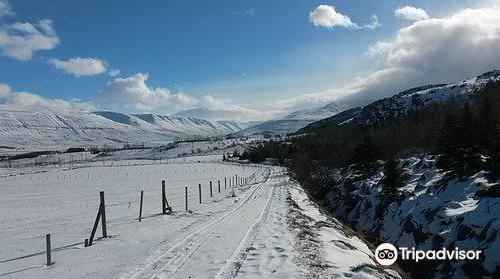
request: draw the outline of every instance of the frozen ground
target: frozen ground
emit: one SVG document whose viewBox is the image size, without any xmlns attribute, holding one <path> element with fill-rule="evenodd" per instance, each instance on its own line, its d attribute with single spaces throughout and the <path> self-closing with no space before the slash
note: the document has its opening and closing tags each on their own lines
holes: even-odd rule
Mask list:
<svg viewBox="0 0 500 279">
<path fill-rule="evenodd" d="M 106 166 L 96 164 L 70 168 L 55 168 L 41 173 L 34 169 L 15 171 L 16 175 L 0 178 L 0 238 L 3 242 L 0 251 L 0 278 L 340 278 L 344 277 L 367 278 L 384 278 L 399 277 L 394 272 L 381 269 L 375 265 L 371 251 L 366 245 L 337 222 L 324 216 L 308 198 L 304 191 L 279 168 L 223 163 L 213 156 L 162 161 L 128 161 Z M 105 190 L 108 239 L 98 239 L 91 247 L 83 248 L 83 238 L 88 238 L 97 212 L 100 190 Z M 161 215 L 161 179 L 166 179 L 168 200 L 175 211 L 170 215 Z M 53 259 L 55 263 L 49 267 L 45 267 L 45 233 L 52 233 Z M 234 196 L 228 180 L 236 175 L 250 178 L 251 184 L 234 186 Z M 144 193 L 143 221 L 138 223 L 139 199 L 141 189 Z M 188 187 L 188 212 L 184 208 L 184 187 Z M 198 184 L 202 184 L 202 204 L 199 204 Z M 213 198 L 209 195 L 209 181 L 213 181 Z M 221 194 L 217 189 L 221 180 Z M 96 236 L 101 236 L 100 226 Z M 224 177 L 228 182 L 224 188 Z"/>
</svg>

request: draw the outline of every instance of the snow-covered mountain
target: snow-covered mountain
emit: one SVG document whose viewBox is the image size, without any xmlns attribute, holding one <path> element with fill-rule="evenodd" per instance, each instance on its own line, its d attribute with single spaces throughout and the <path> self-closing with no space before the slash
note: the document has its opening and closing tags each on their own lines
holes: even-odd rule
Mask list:
<svg viewBox="0 0 500 279">
<path fill-rule="evenodd" d="M 330 117 L 339 113 L 352 106 L 350 103 L 344 102 L 333 102 L 320 108 L 306 109 L 294 112 L 280 119 L 268 121 L 248 128 L 237 133 L 240 134 L 247 135 L 268 133 L 277 134 L 283 134 L 295 132 L 309 124 L 325 118 Z"/>
<path fill-rule="evenodd" d="M 356 107 L 335 115 L 310 124 L 300 130 L 299 133 L 303 133 L 312 132 L 319 129 L 329 128 L 346 123 L 355 123 L 364 126 L 374 125 L 388 119 L 392 119 L 405 115 L 410 110 L 415 108 L 417 109 L 432 103 L 436 103 L 443 102 L 452 98 L 467 98 L 489 82 L 500 79 L 500 70 L 495 70 L 481 75 L 475 78 L 468 79 L 457 83 L 429 85 L 409 89 L 387 98 L 381 99 L 362 107 Z"/>
<path fill-rule="evenodd" d="M 120 146 L 126 143 L 144 143 L 151 144 L 168 142 L 180 138 L 188 138 L 223 135 L 236 132 L 248 126 L 230 121 L 211 121 L 193 118 L 182 118 L 148 114 L 132 115 L 113 112 L 96 112 L 54 111 L 42 108 L 24 108 L 7 105 L 0 105 L 0 153 L 11 152 L 19 152 L 39 150 L 61 150 L 71 147 L 108 145 L 113 146 Z"/>
</svg>

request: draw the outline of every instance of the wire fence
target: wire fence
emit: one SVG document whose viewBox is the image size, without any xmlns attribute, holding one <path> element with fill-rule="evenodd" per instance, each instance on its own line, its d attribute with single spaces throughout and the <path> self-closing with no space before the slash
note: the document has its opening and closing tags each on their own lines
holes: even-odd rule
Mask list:
<svg viewBox="0 0 500 279">
<path fill-rule="evenodd" d="M 231 164 L 217 162 L 203 168 L 183 168 L 173 170 L 173 174 L 182 175 L 169 181 L 165 190 L 165 198 L 172 211 L 167 213 L 174 215 L 179 212 L 189 212 L 207 209 L 213 204 L 234 196 L 235 189 L 247 187 L 261 182 L 263 167 L 247 166 L 239 166 L 240 170 L 245 170 L 248 175 L 238 176 L 238 174 L 221 176 L 217 173 L 226 174 L 233 171 Z M 146 171 L 117 171 L 106 171 L 88 172 L 86 176 L 81 172 L 77 174 L 56 174 L 52 173 L 27 175 L 19 181 L 40 181 L 48 185 L 53 182 L 68 180 L 68 181 L 81 180 L 91 183 L 95 180 L 103 179 L 108 180 L 115 177 L 126 178 L 131 176 L 138 177 L 152 177 L 148 182 L 153 180 L 158 187 L 142 189 L 133 189 L 138 199 L 129 199 L 131 192 L 127 192 L 127 198 L 105 195 L 110 201 L 103 206 L 109 217 L 102 223 L 103 217 L 101 216 L 101 224 L 112 230 L 136 222 L 140 227 L 139 219 L 158 218 L 161 214 L 162 197 L 161 180 L 156 177 L 172 174 L 172 170 L 165 170 L 161 173 L 158 169 Z M 57 252 L 80 247 L 88 243 L 85 239 L 90 228 L 95 232 L 97 220 L 92 228 L 92 220 L 89 216 L 102 214 L 100 206 L 87 209 L 60 216 L 39 219 L 22 223 L 2 226 L 0 232 L 14 232 L 32 227 L 38 227 L 38 231 L 44 229 L 56 238 L 63 235 L 67 243 L 58 245 L 55 249 L 50 247 L 50 235 L 43 235 L 31 237 L 31 241 L 47 241 L 47 250 L 9 257 L 4 259 L 0 259 L 0 264 L 21 260 L 47 254 L 47 266 L 52 263 L 51 252 Z M 71 231 L 66 230 L 59 232 L 50 228 L 54 222 L 71 224 L 84 222 L 88 225 L 88 229 Z M 16 181 L 14 177 L 4 177 L 4 182 Z M 201 179 L 195 175 L 202 173 L 208 174 Z M 95 200 L 97 200 L 97 193 L 89 193 L 87 199 L 95 194 Z M 181 184 L 188 186 L 168 186 Z M 121 212 L 124 214 L 112 214 L 116 212 Z M 96 202 L 87 201 L 92 204 Z"/>
</svg>

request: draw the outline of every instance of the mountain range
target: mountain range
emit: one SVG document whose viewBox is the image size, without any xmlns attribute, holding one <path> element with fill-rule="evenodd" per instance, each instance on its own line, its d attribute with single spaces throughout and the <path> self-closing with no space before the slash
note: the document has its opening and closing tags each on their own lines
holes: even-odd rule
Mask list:
<svg viewBox="0 0 500 279">
<path fill-rule="evenodd" d="M 134 115 L 107 111 L 93 112 L 58 111 L 38 107 L 34 108 L 15 107 L 10 105 L 0 105 L 0 152 L 7 153 L 14 153 L 41 150 L 62 150 L 72 147 L 101 146 L 105 145 L 121 147 L 125 143 L 137 144 L 144 143 L 149 145 L 166 143 L 178 139 L 195 138 L 211 136 L 219 136 L 233 133 L 248 127 L 248 124 L 237 123 L 232 121 L 210 121 L 202 119 L 183 117 L 174 117 L 150 114 L 138 114 Z"/>
<path fill-rule="evenodd" d="M 126 143 L 136 144 L 145 143 L 149 145 L 162 144 L 178 139 L 197 138 L 232 134 L 237 135 L 252 135 L 270 133 L 306 133 L 344 123 L 353 122 L 362 125 L 369 125 L 390 117 L 395 117 L 404 113 L 414 106 L 424 106 L 429 103 L 443 101 L 456 96 L 464 96 L 489 82 L 500 78 L 500 70 L 495 70 L 457 83 L 428 85 L 407 90 L 393 96 L 379 100 L 363 106 L 359 106 L 360 101 L 336 101 L 322 107 L 297 111 L 279 119 L 255 124 L 255 122 L 242 123 L 233 121 L 212 121 L 199 118 L 181 116 L 189 113 L 171 116 L 152 114 L 129 114 L 107 111 L 90 112 L 56 111 L 47 108 L 19 107 L 4 104 L 0 106 L 0 153 L 15 153 L 39 150 L 62 150 L 72 147 L 99 146 L 107 145 L 114 146 L 121 146 Z"/>
</svg>

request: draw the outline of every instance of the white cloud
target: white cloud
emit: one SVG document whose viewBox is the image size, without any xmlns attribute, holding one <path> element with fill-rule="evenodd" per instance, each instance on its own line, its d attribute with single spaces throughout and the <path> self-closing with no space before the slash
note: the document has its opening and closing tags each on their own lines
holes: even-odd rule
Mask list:
<svg viewBox="0 0 500 279">
<path fill-rule="evenodd" d="M 31 60 L 36 52 L 44 50 L 46 51 L 52 49 L 59 44 L 59 40 L 52 26 L 52 22 L 50 20 L 44 19 L 35 24 L 18 22 L 0 27 L 0 43 L 1 55 L 20 60 Z"/>
<path fill-rule="evenodd" d="M 426 11 L 420 8 L 413 7 L 409 6 L 404 6 L 406 7 L 401 7 L 395 10 L 395 16 L 399 18 L 411 21 L 418 21 L 425 20 L 430 18 Z"/>
<path fill-rule="evenodd" d="M 98 98 L 101 102 L 102 107 L 107 107 L 111 109 L 132 112 L 145 112 L 161 114 L 168 114 L 176 112 L 175 116 L 202 118 L 212 120 L 232 120 L 246 122 L 266 118 L 270 118 L 270 115 L 257 110 L 247 108 L 230 100 L 216 98 L 210 95 L 206 95 L 200 98 L 196 98 L 188 95 L 182 92 L 176 93 L 172 93 L 169 89 L 162 87 L 152 87 L 147 84 L 149 76 L 147 73 L 139 73 L 125 78 L 117 78 L 107 84 L 105 88 L 98 94 Z"/>
<path fill-rule="evenodd" d="M 350 98 L 379 98 L 389 96 L 407 88 L 428 84 L 454 82 L 486 72 L 500 67 L 500 53 L 497 48 L 500 43 L 500 6 L 494 6 L 476 9 L 464 9 L 442 18 L 432 18 L 414 23 L 407 27 L 400 29 L 394 37 L 376 43 L 369 48 L 368 54 L 379 63 L 380 69 L 366 76 L 356 78 L 346 86 L 325 91 L 321 94 L 337 98 L 351 95 Z"/>
<path fill-rule="evenodd" d="M 192 107 L 198 104 L 198 100 L 183 93 L 172 93 L 166 88 L 160 87 L 154 88 L 147 85 L 146 82 L 149 76 L 147 73 L 139 73 L 125 78 L 118 78 L 108 83 L 104 89 L 98 94 L 99 98 L 112 104 L 130 110 L 134 110 L 164 113 L 187 108 Z"/>
<path fill-rule="evenodd" d="M 274 114 L 279 114 L 309 107 L 320 106 L 335 100 L 370 100 L 389 96 L 412 87 L 428 84 L 454 82 L 478 75 L 491 70 L 500 68 L 500 53 L 497 48 L 500 43 L 500 6 L 495 6 L 482 8 L 460 10 L 446 17 L 421 20 L 401 29 L 392 37 L 376 43 L 370 47 L 367 53 L 379 66 L 377 70 L 363 76 L 356 77 L 344 85 L 320 91 L 284 99 L 278 99 L 252 106 Z"/>
<path fill-rule="evenodd" d="M 315 10 L 309 13 L 309 21 L 316 26 L 320 26 L 330 28 L 337 26 L 339 26 L 351 29 L 357 28 L 357 25 L 351 21 L 349 17 L 340 13 L 336 11 L 335 7 L 327 5 L 319 5 Z"/>
<path fill-rule="evenodd" d="M 316 26 L 320 26 L 328 28 L 332 28 L 338 26 L 343 27 L 349 29 L 364 29 L 362 28 L 371 29 L 375 29 L 381 26 L 377 15 L 371 15 L 371 22 L 367 24 L 361 26 L 353 22 L 352 21 L 349 16 L 343 14 L 338 12 L 335 7 L 327 5 L 319 5 L 315 10 L 309 13 L 309 21 Z"/>
<path fill-rule="evenodd" d="M 10 6 L 8 1 L 6 0 L 0 0 L 0 18 L 7 15 L 12 15 L 13 13 L 13 12 Z"/>
<path fill-rule="evenodd" d="M 66 61 L 64 61 L 57 59 L 51 59 L 47 62 L 49 63 L 55 66 L 55 67 L 64 71 L 67 73 L 72 74 L 78 77 L 84 76 L 88 76 L 100 74 L 107 70 L 105 62 L 99 59 L 95 58 L 87 58 L 75 57 L 77 58 L 72 58 Z"/>
<path fill-rule="evenodd" d="M 27 92 L 16 92 L 12 90 L 9 86 L 3 83 L 0 83 L 0 104 L 12 105 L 16 107 L 23 107 L 32 108 L 39 107 L 53 111 L 90 111 L 95 109 L 94 105 L 89 102 L 83 102 L 80 100 L 47 99 L 35 94 Z"/>
</svg>

